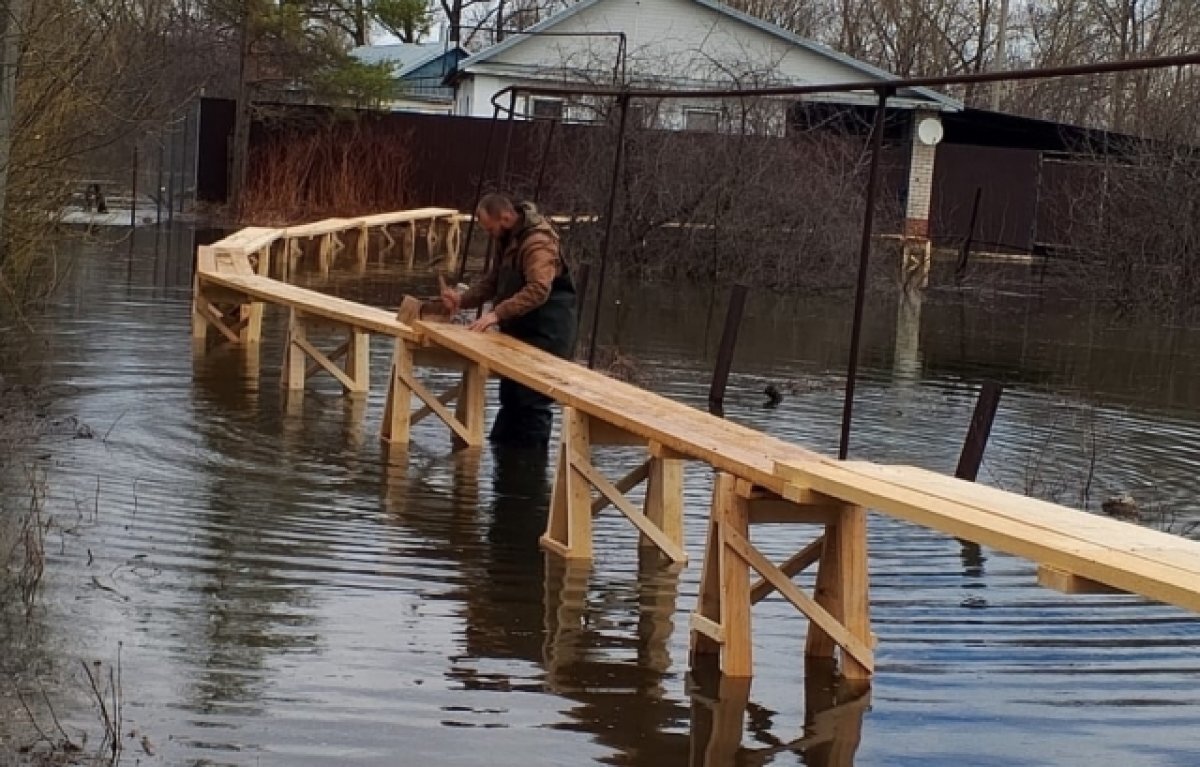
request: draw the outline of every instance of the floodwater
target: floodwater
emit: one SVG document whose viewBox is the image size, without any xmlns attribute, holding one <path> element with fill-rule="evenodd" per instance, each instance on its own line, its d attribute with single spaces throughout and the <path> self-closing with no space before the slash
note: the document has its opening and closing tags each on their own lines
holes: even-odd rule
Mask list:
<svg viewBox="0 0 1200 767">
<path fill-rule="evenodd" d="M 55 394 L 54 416 L 76 416 L 95 436 L 77 440 L 72 422 L 59 423 L 29 460 L 44 471 L 47 564 L 38 609 L 4 629 L 4 686 L 51 690 L 64 728 L 98 747 L 99 713 L 89 702 L 80 660 L 107 676 L 119 661 L 124 763 L 187 765 L 734 765 L 883 766 L 1042 765 L 1188 767 L 1200 763 L 1200 619 L 1130 596 L 1065 596 L 1036 586 L 1034 565 L 874 514 L 870 520 L 871 602 L 879 668 L 869 691 L 837 688 L 802 660 L 805 621 L 778 597 L 754 608 L 755 676 L 746 707 L 734 691 L 693 686 L 688 674 L 687 621 L 697 590 L 711 476 L 703 466 L 687 469 L 686 544 L 694 563 L 680 572 L 638 560 L 632 527 L 609 515 L 598 521 L 594 566 L 568 569 L 537 549 L 548 500 L 548 471 L 527 457 L 451 453 L 448 433 L 430 419 L 419 423 L 408 455 L 385 455 L 377 441 L 389 354 L 382 338 L 374 346 L 371 395 L 349 403 L 328 379 L 288 402 L 278 388 L 283 316 L 269 310 L 260 358 L 224 348 L 194 361 L 189 338 L 192 233 L 139 231 L 136 242 L 88 249 L 32 344 L 4 337 L 7 380 L 36 382 Z M 1096 509 L 1105 497 L 1130 492 L 1156 525 L 1181 530 L 1196 519 L 1200 333 L 1149 326 L 1116 326 L 1087 306 L 993 291 L 981 296 L 933 290 L 920 307 L 879 296 L 870 302 L 851 455 L 953 471 L 980 380 L 991 376 L 1007 386 L 979 480 Z M 828 453 L 836 451 L 850 308 L 842 299 L 751 294 L 726 403 L 728 417 Z M 649 388 L 703 407 L 725 299 L 720 294 L 611 287 L 601 344 L 618 340 Z M 363 276 L 337 270 L 325 288 L 389 306 L 424 277 L 372 265 Z M 799 527 L 759 536 L 762 549 L 779 561 L 806 544 L 813 532 Z M 596 463 L 618 477 L 638 456 L 608 447 Z M 760 407 L 768 381 L 788 392 L 777 410 Z M 19 481 L 10 478 L 5 500 L 28 503 Z M 745 714 L 741 743 L 728 732 Z"/>
</svg>

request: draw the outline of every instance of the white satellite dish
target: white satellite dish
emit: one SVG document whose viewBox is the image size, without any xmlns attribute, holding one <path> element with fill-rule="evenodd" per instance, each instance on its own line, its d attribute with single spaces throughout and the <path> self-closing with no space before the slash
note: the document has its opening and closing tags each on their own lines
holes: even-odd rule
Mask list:
<svg viewBox="0 0 1200 767">
<path fill-rule="evenodd" d="M 943 137 L 943 128 L 939 119 L 935 117 L 926 117 L 919 122 L 917 128 L 918 139 L 924 144 L 931 146 L 938 144 Z"/>
</svg>

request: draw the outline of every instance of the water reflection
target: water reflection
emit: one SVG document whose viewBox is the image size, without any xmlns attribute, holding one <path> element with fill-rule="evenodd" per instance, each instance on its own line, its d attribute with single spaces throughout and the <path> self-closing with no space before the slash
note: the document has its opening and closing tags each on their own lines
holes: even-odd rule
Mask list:
<svg viewBox="0 0 1200 767">
<path fill-rule="evenodd" d="M 838 677 L 834 664 L 827 659 L 805 658 L 803 734 L 787 742 L 774 735 L 776 713 L 750 701 L 751 680 L 723 677 L 709 664 L 693 671 L 690 754 L 689 767 L 725 767 L 768 764 L 781 754 L 795 754 L 808 767 L 853 767 L 856 753 L 862 737 L 863 719 L 870 703 L 870 684 L 860 681 L 848 681 Z M 743 745 L 747 735 L 758 745 Z"/>
</svg>

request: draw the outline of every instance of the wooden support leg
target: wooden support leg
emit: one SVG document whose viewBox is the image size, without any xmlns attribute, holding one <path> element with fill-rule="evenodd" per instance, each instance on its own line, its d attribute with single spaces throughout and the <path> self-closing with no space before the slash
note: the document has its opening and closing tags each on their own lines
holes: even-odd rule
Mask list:
<svg viewBox="0 0 1200 767">
<path fill-rule="evenodd" d="M 206 349 L 208 326 L 208 321 L 203 312 L 202 307 L 205 300 L 201 292 L 198 279 L 195 279 L 193 289 L 192 316 L 192 338 L 194 350 L 202 355 Z"/>
<path fill-rule="evenodd" d="M 406 267 L 411 269 L 414 263 L 416 242 L 416 222 L 409 222 L 405 225 L 401 240 L 402 252 Z"/>
<path fill-rule="evenodd" d="M 354 387 L 347 387 L 346 392 L 352 394 L 366 394 L 369 390 L 369 369 L 370 337 L 369 333 L 357 328 L 349 328 L 348 347 L 345 362 L 345 371 L 350 380 L 354 383 Z"/>
<path fill-rule="evenodd" d="M 391 235 L 387 225 L 380 226 L 380 232 L 384 240 L 384 246 L 378 250 L 378 261 L 382 264 L 385 259 L 385 255 L 394 247 L 396 243 L 395 239 Z"/>
<path fill-rule="evenodd" d="M 318 267 L 321 275 L 326 278 L 329 276 L 333 259 L 333 241 L 332 234 L 321 235 L 318 256 Z"/>
<path fill-rule="evenodd" d="M 731 475 L 720 473 L 714 491 L 715 501 L 719 498 L 720 508 L 721 544 L 719 552 L 721 581 L 720 586 L 721 603 L 720 620 L 725 636 L 721 667 L 724 674 L 730 677 L 749 677 L 753 674 L 750 602 L 750 580 L 749 563 L 725 543 L 724 536 L 727 531 L 749 538 L 747 502 L 736 494 L 736 479 Z"/>
<path fill-rule="evenodd" d="M 461 233 L 462 229 L 461 224 L 457 219 L 448 220 L 446 236 L 446 259 L 444 265 L 445 270 L 449 273 L 454 272 L 457 268 L 462 241 L 462 237 Z"/>
<path fill-rule="evenodd" d="M 816 602 L 823 607 L 856 638 L 869 647 L 871 643 L 869 611 L 869 591 L 867 566 L 866 513 L 862 507 L 846 506 L 839 515 L 837 521 L 826 526 L 823 549 L 816 582 Z M 806 654 L 811 657 L 833 657 L 836 644 L 831 636 L 813 623 L 809 627 Z M 843 676 L 849 679 L 869 679 L 872 672 L 847 653 L 842 652 Z"/>
<path fill-rule="evenodd" d="M 298 239 L 289 239 L 287 245 L 287 255 L 285 259 L 285 267 L 284 280 L 289 279 L 292 274 L 294 274 L 303 254 L 303 249 L 301 244 Z"/>
<path fill-rule="evenodd" d="M 437 218 L 429 220 L 426 238 L 427 251 L 426 256 L 429 263 L 433 263 L 438 255 L 440 255 L 439 250 L 441 239 L 439 230 L 440 222 Z"/>
<path fill-rule="evenodd" d="M 255 273 L 260 276 L 269 276 L 271 259 L 271 246 L 269 245 L 257 252 L 255 264 Z"/>
<path fill-rule="evenodd" d="M 697 609 L 691 620 L 693 665 L 702 661 L 702 656 L 720 651 L 721 671 L 729 677 L 749 677 L 752 673 L 752 655 L 750 609 L 750 578 L 748 562 L 727 544 L 726 537 L 730 533 L 744 539 L 748 537 L 748 502 L 737 494 L 737 479 L 729 474 L 719 471 L 714 482 L 710 527 Z"/>
<path fill-rule="evenodd" d="M 645 503 L 645 514 L 649 522 L 661 529 L 667 538 L 679 547 L 683 548 L 683 459 L 652 443 Z M 641 541 L 641 547 L 654 547 L 653 543 L 643 535 Z"/>
<path fill-rule="evenodd" d="M 359 227 L 356 243 L 357 266 L 359 273 L 364 272 L 367 266 L 369 250 L 369 231 L 366 225 Z"/>
<path fill-rule="evenodd" d="M 241 329 L 239 333 L 239 343 L 246 345 L 255 345 L 260 343 L 262 335 L 262 324 L 265 305 L 261 302 L 252 301 L 242 305 L 239 310 L 241 322 Z"/>
<path fill-rule="evenodd" d="M 690 664 L 694 668 L 710 663 L 714 659 L 718 659 L 724 636 L 720 623 L 720 611 L 721 599 L 719 570 L 720 526 L 716 514 L 716 499 L 714 495 L 707 535 L 697 605 L 691 619 Z"/>
<path fill-rule="evenodd" d="M 591 455 L 588 416 L 571 407 L 564 407 L 560 445 L 546 533 L 540 539 L 543 547 L 568 559 L 591 559 L 593 555 L 591 497 L 587 479 L 575 468 L 579 462 L 590 466 Z"/>
<path fill-rule="evenodd" d="M 398 337 L 394 345 L 394 352 L 382 428 L 381 439 L 393 445 L 407 445 L 410 439 L 412 390 L 406 382 L 412 375 L 413 363 L 411 351 L 406 343 Z"/>
<path fill-rule="evenodd" d="M 471 443 L 454 436 L 454 447 L 461 449 L 471 444 L 479 445 L 483 444 L 485 421 L 487 369 L 477 364 L 469 364 L 463 371 L 462 380 L 456 403 L 455 418 L 464 425 L 472 438 Z"/>
<path fill-rule="evenodd" d="M 304 389 L 307 375 L 305 354 L 301 345 L 302 341 L 306 340 L 306 331 L 303 315 L 294 308 L 289 310 L 288 332 L 283 364 L 283 372 L 281 378 L 281 383 L 284 389 L 295 391 Z"/>
</svg>

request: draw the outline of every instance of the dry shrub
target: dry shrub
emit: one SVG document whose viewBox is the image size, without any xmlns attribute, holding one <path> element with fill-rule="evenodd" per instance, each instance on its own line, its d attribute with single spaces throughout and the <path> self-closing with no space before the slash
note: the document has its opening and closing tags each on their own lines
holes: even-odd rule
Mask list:
<svg viewBox="0 0 1200 767">
<path fill-rule="evenodd" d="M 854 285 L 869 163 L 869 148 L 862 135 L 840 135 L 827 129 L 780 134 L 781 126 L 762 127 L 757 121 L 724 118 L 722 131 L 717 133 L 637 128 L 630 132 L 621 173 L 610 253 L 623 274 L 639 279 L 682 279 L 717 283 L 735 280 L 759 287 L 835 289 Z M 543 196 L 552 208 L 582 214 L 603 214 L 607 200 L 616 130 L 609 124 L 565 135 L 554 160 L 553 184 Z M 602 248 L 602 225 L 572 225 L 567 245 L 592 261 Z M 899 203 L 882 193 L 876 214 L 877 230 L 893 231 L 899 218 Z M 734 117 L 749 115 L 762 105 L 735 105 Z"/>
<path fill-rule="evenodd" d="M 332 112 L 318 112 L 306 119 L 296 110 L 283 117 L 269 118 L 258 127 L 263 134 L 250 158 L 249 177 L 240 217 L 243 221 L 264 224 L 290 222 L 402 209 L 409 205 L 409 156 L 411 141 L 407 131 L 388 128 L 391 124 L 375 116 L 357 113 L 348 116 Z"/>
<path fill-rule="evenodd" d="M 1182 321 L 1195 320 L 1200 299 L 1200 149 L 1191 146 L 1129 141 L 1081 159 L 1074 178 L 1086 181 L 1087 195 L 1064 195 L 1057 214 L 1068 223 L 1069 241 L 1075 260 L 1072 281 L 1077 290 L 1097 300 L 1109 303 L 1124 313 L 1165 317 Z"/>
</svg>

